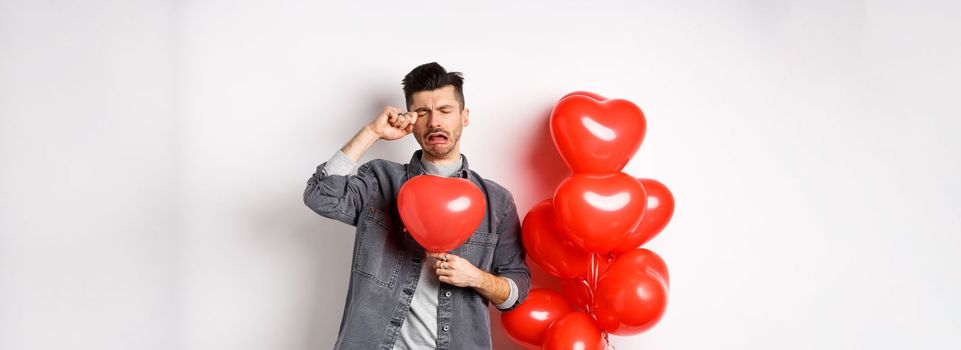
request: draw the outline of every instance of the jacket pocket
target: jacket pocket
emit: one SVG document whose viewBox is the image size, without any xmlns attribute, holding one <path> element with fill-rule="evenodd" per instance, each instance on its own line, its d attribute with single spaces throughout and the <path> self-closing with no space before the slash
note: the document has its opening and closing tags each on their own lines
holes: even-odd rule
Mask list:
<svg viewBox="0 0 961 350">
<path fill-rule="evenodd" d="M 496 247 L 499 236 L 496 234 L 480 231 L 475 231 L 468 239 L 465 245 L 468 251 L 468 260 L 477 267 L 489 272 L 492 264 L 494 251 Z"/>
<path fill-rule="evenodd" d="M 383 210 L 369 206 L 365 211 L 363 220 L 358 232 L 353 270 L 356 274 L 384 287 L 392 288 L 397 279 L 404 253 L 402 238 L 395 231 L 389 216 Z"/>
</svg>

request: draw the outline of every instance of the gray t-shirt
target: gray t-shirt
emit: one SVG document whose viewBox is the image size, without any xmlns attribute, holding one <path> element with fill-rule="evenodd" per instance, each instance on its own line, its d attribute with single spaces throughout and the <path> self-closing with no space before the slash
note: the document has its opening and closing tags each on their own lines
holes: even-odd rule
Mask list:
<svg viewBox="0 0 961 350">
<path fill-rule="evenodd" d="M 426 257 L 411 301 L 408 316 L 400 329 L 398 341 L 394 345 L 394 350 L 412 350 L 436 347 L 437 331 L 437 311 L 439 300 L 440 281 L 433 266 L 433 260 Z M 427 173 L 433 175 L 449 177 L 457 172 L 462 167 L 462 159 L 450 164 L 438 165 L 421 159 L 421 163 Z"/>
</svg>

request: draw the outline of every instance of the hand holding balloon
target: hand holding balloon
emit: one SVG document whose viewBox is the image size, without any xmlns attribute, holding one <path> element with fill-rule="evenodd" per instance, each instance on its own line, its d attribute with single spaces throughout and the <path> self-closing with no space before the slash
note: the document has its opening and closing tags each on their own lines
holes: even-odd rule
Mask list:
<svg viewBox="0 0 961 350">
<path fill-rule="evenodd" d="M 460 257 L 455 255 L 443 252 L 428 252 L 428 256 L 435 259 L 434 266 L 435 272 L 439 277 L 439 281 L 459 287 L 479 287 L 484 281 L 487 273 L 476 267 L 466 259 Z"/>
</svg>

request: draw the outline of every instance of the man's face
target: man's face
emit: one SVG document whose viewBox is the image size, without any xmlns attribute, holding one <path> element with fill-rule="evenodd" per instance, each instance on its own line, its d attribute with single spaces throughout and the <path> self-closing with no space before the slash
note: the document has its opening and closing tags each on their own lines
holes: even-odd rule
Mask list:
<svg viewBox="0 0 961 350">
<path fill-rule="evenodd" d="M 425 153 L 436 159 L 444 159 L 448 157 L 460 157 L 459 141 L 463 128 L 469 124 L 469 110 L 463 108 L 457 99 L 454 86 L 449 85 L 435 90 L 417 92 L 412 95 L 412 103 L 408 110 L 418 114 L 418 118 L 414 126 L 413 134 Z"/>
</svg>

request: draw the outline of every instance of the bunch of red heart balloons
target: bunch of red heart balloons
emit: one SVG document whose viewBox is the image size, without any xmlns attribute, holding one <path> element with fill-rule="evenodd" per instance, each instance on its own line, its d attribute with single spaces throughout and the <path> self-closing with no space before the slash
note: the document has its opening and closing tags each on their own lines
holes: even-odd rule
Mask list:
<svg viewBox="0 0 961 350">
<path fill-rule="evenodd" d="M 565 96 L 555 105 L 550 118 L 551 133 L 555 146 L 573 174 L 560 183 L 553 196 L 535 205 L 525 216 L 522 226 L 523 245 L 530 258 L 547 272 L 561 279 L 562 293 L 548 289 L 538 288 L 531 290 L 526 300 L 514 310 L 502 314 L 502 323 L 513 340 L 528 349 L 604 349 L 607 344 L 607 334 L 634 335 L 650 329 L 661 319 L 666 307 L 669 277 L 665 262 L 654 252 L 639 247 L 661 232 L 674 213 L 674 197 L 661 182 L 650 179 L 638 179 L 621 171 L 640 147 L 646 131 L 645 116 L 639 107 L 627 100 L 606 98 L 589 92 L 575 92 Z"/>
</svg>

